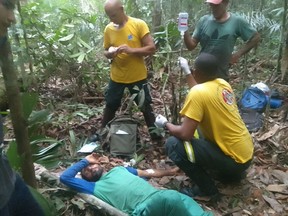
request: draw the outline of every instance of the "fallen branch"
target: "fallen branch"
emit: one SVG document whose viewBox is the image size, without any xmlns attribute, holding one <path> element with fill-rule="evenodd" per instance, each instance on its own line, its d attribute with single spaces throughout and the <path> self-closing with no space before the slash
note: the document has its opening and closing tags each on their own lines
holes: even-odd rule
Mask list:
<svg viewBox="0 0 288 216">
<path fill-rule="evenodd" d="M 107 213 L 112 216 L 128 216 L 128 215 L 115 208 L 107 203 L 103 201 L 92 195 L 82 193 L 78 193 L 79 198 L 80 197 L 86 202 L 97 207 L 97 208 L 102 209 Z"/>
</svg>

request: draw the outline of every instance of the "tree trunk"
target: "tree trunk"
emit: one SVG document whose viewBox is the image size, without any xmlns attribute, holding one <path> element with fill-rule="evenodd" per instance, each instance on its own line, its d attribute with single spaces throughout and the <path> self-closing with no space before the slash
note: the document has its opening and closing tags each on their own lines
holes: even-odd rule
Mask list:
<svg viewBox="0 0 288 216">
<path fill-rule="evenodd" d="M 0 61 L 4 80 L 7 93 L 9 107 L 14 131 L 17 144 L 17 151 L 19 156 L 21 160 L 21 169 L 24 181 L 32 187 L 36 187 L 36 181 L 34 168 L 28 135 L 28 131 L 27 122 L 24 117 L 22 105 L 19 88 L 17 80 L 17 76 L 16 71 L 14 67 L 13 60 L 10 43 L 8 41 L 1 47 L 0 54 Z"/>
<path fill-rule="evenodd" d="M 261 0 L 260 3 L 259 11 L 262 12 L 263 12 L 263 8 L 265 8 L 265 0 Z"/>
<path fill-rule="evenodd" d="M 19 61 L 18 59 L 18 64 L 20 68 L 21 74 L 22 84 L 25 90 L 27 87 L 26 77 L 25 68 L 23 54 L 21 49 L 19 49 L 17 53 L 18 57 Z M 17 47 L 21 47 L 20 39 L 19 34 L 17 31 L 17 29 L 13 29 L 13 33 L 14 39 L 15 42 Z"/>
<path fill-rule="evenodd" d="M 287 12 L 287 8 L 288 0 L 284 0 L 284 4 L 283 19 L 282 27 L 283 35 L 285 34 L 285 30 L 286 32 L 285 45 L 283 53 L 283 56 L 281 60 L 281 81 L 283 81 L 287 71 L 288 67 L 288 31 L 286 31 L 286 27 L 287 23 L 286 22 Z"/>
<path fill-rule="evenodd" d="M 20 18 L 20 22 L 23 30 L 23 34 L 25 45 L 25 50 L 27 57 L 28 55 L 29 65 L 29 69 L 31 74 L 34 74 L 33 67 L 33 63 L 31 58 L 29 54 L 29 47 L 28 42 L 26 29 L 23 21 L 24 21 L 22 14 L 20 1 L 17 1 L 17 8 Z"/>
<path fill-rule="evenodd" d="M 152 13 L 152 32 L 157 32 L 160 26 L 161 26 L 162 20 L 162 3 L 161 5 L 162 0 L 155 0 L 154 3 L 154 5 Z"/>
<path fill-rule="evenodd" d="M 283 2 L 283 6 L 284 10 L 283 9 L 282 25 L 281 30 L 282 28 L 280 39 L 280 43 L 278 52 L 277 67 L 277 74 L 279 74 L 281 70 L 281 63 L 283 48 L 285 33 L 286 27 L 285 29 L 286 25 L 286 21 L 287 9 L 287 4 L 288 0 L 284 0 Z"/>
<path fill-rule="evenodd" d="M 283 56 L 281 60 L 281 81 L 284 81 L 284 79 L 286 75 L 288 67 L 288 31 L 286 35 L 286 40 L 285 47 L 283 52 Z"/>
</svg>

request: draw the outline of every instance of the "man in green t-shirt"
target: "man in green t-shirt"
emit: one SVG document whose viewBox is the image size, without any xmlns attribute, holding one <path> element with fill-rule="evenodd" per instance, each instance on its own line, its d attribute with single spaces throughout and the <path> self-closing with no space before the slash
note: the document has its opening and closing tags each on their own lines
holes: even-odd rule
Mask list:
<svg viewBox="0 0 288 216">
<path fill-rule="evenodd" d="M 229 0 L 206 0 L 210 7 L 213 14 L 201 17 L 194 30 L 192 37 L 190 35 L 188 31 L 185 32 L 184 39 L 185 44 L 188 50 L 194 50 L 199 42 L 201 46 L 200 54 L 203 52 L 212 54 L 218 58 L 219 64 L 219 68 L 218 77 L 229 81 L 229 75 L 228 71 L 230 65 L 238 62 L 239 58 L 245 54 L 254 47 L 256 46 L 260 39 L 260 37 L 256 30 L 242 17 L 233 13 L 227 11 Z M 234 51 L 234 46 L 238 37 L 241 37 L 246 43 L 236 51 Z"/>
<path fill-rule="evenodd" d="M 158 190 L 148 183 L 143 177 L 159 177 L 167 175 L 174 175 L 178 169 L 164 170 L 152 170 L 154 169 L 143 170 L 135 169 L 131 167 L 116 167 L 107 172 L 99 165 L 101 162 L 101 157 L 94 153 L 92 153 L 63 172 L 59 180 L 66 185 L 79 192 L 85 193 L 93 195 L 120 210 L 132 216 L 188 216 L 213 216 L 212 212 L 204 211 L 192 198 L 173 190 Z M 76 174 L 81 171 L 82 178 L 75 178 Z"/>
</svg>

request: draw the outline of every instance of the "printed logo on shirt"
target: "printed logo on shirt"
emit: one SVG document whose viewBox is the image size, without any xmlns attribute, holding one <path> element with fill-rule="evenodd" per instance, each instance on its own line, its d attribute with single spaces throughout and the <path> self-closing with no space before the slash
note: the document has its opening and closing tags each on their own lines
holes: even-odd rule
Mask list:
<svg viewBox="0 0 288 216">
<path fill-rule="evenodd" d="M 132 34 L 128 35 L 128 40 L 132 40 L 133 38 Z"/>
<path fill-rule="evenodd" d="M 231 105 L 233 104 L 234 98 L 233 93 L 226 89 L 223 89 L 222 93 L 223 99 L 226 104 Z"/>
</svg>

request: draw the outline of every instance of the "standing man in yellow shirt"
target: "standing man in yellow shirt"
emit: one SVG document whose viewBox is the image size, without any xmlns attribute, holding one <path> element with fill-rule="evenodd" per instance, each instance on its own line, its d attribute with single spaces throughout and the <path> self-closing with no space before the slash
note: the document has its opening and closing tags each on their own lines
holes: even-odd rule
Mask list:
<svg viewBox="0 0 288 216">
<path fill-rule="evenodd" d="M 137 93 L 143 89 L 145 93 L 145 99 L 143 104 L 140 108 L 143 114 L 147 126 L 151 132 L 151 127 L 154 127 L 155 117 L 151 106 L 152 100 L 149 90 L 147 80 L 147 71 L 143 57 L 154 54 L 156 49 L 154 42 L 147 25 L 143 20 L 132 17 L 126 15 L 124 11 L 123 5 L 120 0 L 107 0 L 104 7 L 105 11 L 111 22 L 106 27 L 104 33 L 104 55 L 111 60 L 110 82 L 105 97 L 106 105 L 102 122 L 102 127 L 105 127 L 108 122 L 113 119 L 117 110 L 120 107 L 125 87 L 128 88 L 131 95 Z M 139 99 L 137 95 L 135 102 L 139 105 Z M 156 138 L 150 132 L 152 138 Z"/>
<path fill-rule="evenodd" d="M 200 196 L 209 196 L 212 198 L 218 198 L 218 190 L 211 175 L 207 171 L 217 172 L 222 179 L 226 181 L 237 181 L 243 178 L 246 169 L 250 166 L 254 149 L 252 139 L 239 113 L 233 91 L 228 82 L 221 78 L 217 78 L 217 73 L 219 68 L 219 64 L 216 57 L 207 53 L 201 53 L 195 61 L 195 69 L 192 76 L 189 68 L 187 60 L 180 57 L 180 61 L 181 67 L 186 75 L 190 89 L 183 107 L 180 113 L 183 117 L 183 121 L 181 125 L 176 125 L 169 123 L 165 117 L 161 115 L 157 116 L 155 124 L 159 127 L 166 128 L 172 136 L 167 139 L 166 144 L 166 151 L 171 160 L 173 160 L 177 166 L 185 172 L 195 185 L 191 188 L 183 188 L 182 192 L 193 197 Z M 197 139 L 194 136 L 194 131 L 199 127 L 204 136 Z"/>
</svg>

